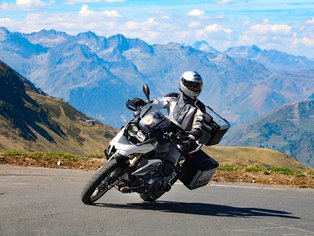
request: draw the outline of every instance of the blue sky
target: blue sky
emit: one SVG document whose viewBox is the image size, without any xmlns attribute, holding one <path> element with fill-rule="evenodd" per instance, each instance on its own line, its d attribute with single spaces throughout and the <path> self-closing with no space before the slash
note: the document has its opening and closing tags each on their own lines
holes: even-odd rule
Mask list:
<svg viewBox="0 0 314 236">
<path fill-rule="evenodd" d="M 275 49 L 299 55 L 303 55 L 313 58 L 314 52 L 314 0 L 218 0 L 196 1 L 175 0 L 169 1 L 158 0 L 154 1 L 144 0 L 15 0 L 0 1 L 0 26 L 7 27 L 10 31 L 29 32 L 38 31 L 42 29 L 54 29 L 72 34 L 87 31 L 92 31 L 99 35 L 108 37 L 115 34 L 120 33 L 132 38 L 140 38 L 151 44 L 156 43 L 163 44 L 171 41 L 186 44 L 190 44 L 198 40 L 205 40 L 216 49 L 223 51 L 230 47 L 255 44 L 263 49 Z"/>
</svg>

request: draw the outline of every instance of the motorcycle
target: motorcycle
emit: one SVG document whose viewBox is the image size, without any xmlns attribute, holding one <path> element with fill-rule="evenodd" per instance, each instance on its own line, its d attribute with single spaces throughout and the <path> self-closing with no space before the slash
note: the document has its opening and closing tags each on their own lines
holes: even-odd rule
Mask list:
<svg viewBox="0 0 314 236">
<path fill-rule="evenodd" d="M 133 111 L 133 116 L 111 141 L 107 149 L 105 150 L 106 162 L 95 174 L 89 181 L 84 188 L 81 195 L 82 202 L 85 204 L 92 204 L 100 198 L 108 191 L 114 187 L 119 191 L 123 193 L 137 192 L 144 201 L 152 202 L 158 199 L 166 192 L 170 190 L 172 185 L 179 179 L 187 188 L 192 189 L 198 188 L 208 184 L 212 178 L 219 164 L 200 149 L 204 145 L 208 146 L 218 144 L 230 126 L 228 122 L 216 113 L 208 106 L 206 110 L 204 126 L 200 140 L 193 143 L 193 145 L 188 145 L 186 142 L 189 133 L 182 130 L 174 121 L 170 120 L 167 114 L 167 101 L 164 99 L 150 101 L 150 89 L 145 83 L 143 90 L 147 100 L 146 104 L 141 107 L 137 107 L 128 100 L 127 107 Z M 171 156 L 178 160 L 172 174 L 165 176 L 163 173 L 164 159 L 159 156 L 164 154 Z M 169 145 L 163 145 L 161 149 L 158 144 L 161 140 Z"/>
</svg>

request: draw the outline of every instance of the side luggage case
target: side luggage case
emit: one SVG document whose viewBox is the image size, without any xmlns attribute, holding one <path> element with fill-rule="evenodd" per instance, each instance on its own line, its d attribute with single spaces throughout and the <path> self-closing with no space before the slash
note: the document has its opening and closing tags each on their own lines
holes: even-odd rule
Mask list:
<svg viewBox="0 0 314 236">
<path fill-rule="evenodd" d="M 184 162 L 181 167 L 181 172 L 179 176 L 179 180 L 188 188 L 191 190 L 197 188 L 207 185 L 212 178 L 215 172 L 219 165 L 219 163 L 212 158 L 207 155 L 206 153 L 201 150 L 197 152 L 189 155 Z"/>
</svg>

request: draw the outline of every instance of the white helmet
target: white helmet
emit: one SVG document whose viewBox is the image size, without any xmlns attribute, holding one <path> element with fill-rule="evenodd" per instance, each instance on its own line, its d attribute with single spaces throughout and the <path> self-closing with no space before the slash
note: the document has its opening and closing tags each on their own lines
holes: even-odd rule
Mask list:
<svg viewBox="0 0 314 236">
<path fill-rule="evenodd" d="M 180 91 L 187 96 L 193 99 L 196 99 L 200 94 L 202 90 L 203 85 L 203 81 L 202 78 L 197 72 L 193 71 L 187 71 L 183 73 L 180 79 Z"/>
</svg>

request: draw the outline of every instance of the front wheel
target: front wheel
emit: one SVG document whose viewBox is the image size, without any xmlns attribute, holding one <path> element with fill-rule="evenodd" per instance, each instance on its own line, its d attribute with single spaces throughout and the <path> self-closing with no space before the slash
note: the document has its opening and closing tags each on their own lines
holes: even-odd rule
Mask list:
<svg viewBox="0 0 314 236">
<path fill-rule="evenodd" d="M 96 173 L 89 181 L 84 188 L 81 195 L 82 202 L 85 204 L 91 204 L 98 200 L 100 198 L 110 189 L 114 186 L 117 180 L 124 174 L 125 164 L 119 163 L 114 159 L 112 159 L 99 169 Z"/>
</svg>

